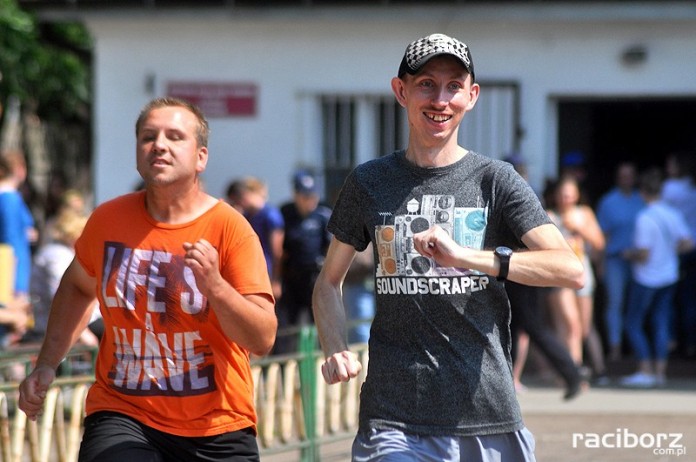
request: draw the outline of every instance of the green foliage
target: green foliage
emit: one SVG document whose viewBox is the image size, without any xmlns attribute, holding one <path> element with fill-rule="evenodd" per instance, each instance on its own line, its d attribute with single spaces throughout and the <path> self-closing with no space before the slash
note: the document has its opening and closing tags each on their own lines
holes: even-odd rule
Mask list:
<svg viewBox="0 0 696 462">
<path fill-rule="evenodd" d="M 32 44 L 36 42 L 35 27 L 32 18 L 20 10 L 12 0 L 0 0 L 0 78 L 0 96 L 5 103 L 9 94 L 17 94 L 20 98 L 26 97 L 27 89 L 24 85 L 20 70 L 23 66 L 24 59 L 28 54 Z"/>
<path fill-rule="evenodd" d="M 0 0 L 0 103 L 4 106 L 10 94 L 16 95 L 24 105 L 31 105 L 41 117 L 51 120 L 83 120 L 88 117 L 88 109 L 90 101 L 90 82 L 89 61 L 92 44 L 88 32 L 80 23 L 61 23 L 41 24 L 30 14 L 20 9 L 14 0 Z"/>
</svg>

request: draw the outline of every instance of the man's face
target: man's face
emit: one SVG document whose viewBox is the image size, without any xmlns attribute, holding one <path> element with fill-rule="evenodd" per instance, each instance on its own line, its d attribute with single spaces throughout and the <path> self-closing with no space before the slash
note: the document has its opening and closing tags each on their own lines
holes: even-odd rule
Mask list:
<svg viewBox="0 0 696 462">
<path fill-rule="evenodd" d="M 297 209 L 301 216 L 307 216 L 317 208 L 320 200 L 319 195 L 315 193 L 304 193 L 296 192 L 294 196 Z"/>
<path fill-rule="evenodd" d="M 196 135 L 198 122 L 194 114 L 183 107 L 173 106 L 159 108 L 152 110 L 143 122 L 137 138 L 137 169 L 146 184 L 167 185 L 174 183 L 182 179 L 192 179 L 204 170 L 207 162 L 207 148 L 198 146 Z"/>
<path fill-rule="evenodd" d="M 562 209 L 574 206 L 578 203 L 580 197 L 580 193 L 577 185 L 575 182 L 567 181 L 562 181 L 558 186 L 556 192 L 556 204 L 559 209 Z"/>
<path fill-rule="evenodd" d="M 479 92 L 479 85 L 471 83 L 471 78 L 459 61 L 450 56 L 433 57 L 417 75 L 405 75 L 403 79 L 397 78 L 393 79 L 392 86 L 396 97 L 400 104 L 406 108 L 408 117 L 411 134 L 417 136 L 422 142 L 426 143 L 430 140 L 448 139 L 457 132 L 460 123 L 465 113 L 474 108 Z"/>
<path fill-rule="evenodd" d="M 263 208 L 265 204 L 265 197 L 261 193 L 254 191 L 246 191 L 242 193 L 240 203 L 241 206 L 246 213 L 250 213 L 254 214 Z"/>
<path fill-rule="evenodd" d="M 624 164 L 619 167 L 617 174 L 617 184 L 620 189 L 627 191 L 629 191 L 633 189 L 636 183 L 636 173 L 635 169 L 632 165 Z"/>
</svg>

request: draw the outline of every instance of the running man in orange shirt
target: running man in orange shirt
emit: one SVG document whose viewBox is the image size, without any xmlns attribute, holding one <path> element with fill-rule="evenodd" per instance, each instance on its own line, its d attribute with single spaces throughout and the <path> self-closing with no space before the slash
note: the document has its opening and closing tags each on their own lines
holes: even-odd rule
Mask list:
<svg viewBox="0 0 696 462">
<path fill-rule="evenodd" d="M 87 309 L 97 297 L 106 327 L 96 366 L 96 379 L 88 394 L 85 430 L 80 451 L 80 461 L 143 461 L 147 460 L 224 461 L 259 460 L 249 354 L 266 355 L 274 344 L 277 325 L 273 296 L 259 239 L 246 220 L 227 204 L 203 192 L 199 178 L 208 161 L 208 123 L 198 108 L 178 99 L 160 98 L 147 103 L 136 122 L 137 166 L 146 188 L 104 203 L 94 211 L 76 245 L 76 257 L 65 274 L 52 305 L 46 336 L 34 370 L 20 386 L 19 407 L 33 420 L 40 413 L 46 393 L 55 376 L 56 369 L 90 317 Z"/>
</svg>

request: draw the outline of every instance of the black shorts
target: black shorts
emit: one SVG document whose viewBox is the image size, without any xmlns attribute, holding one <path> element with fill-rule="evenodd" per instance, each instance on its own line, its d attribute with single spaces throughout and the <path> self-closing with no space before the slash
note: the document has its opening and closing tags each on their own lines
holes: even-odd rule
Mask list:
<svg viewBox="0 0 696 462">
<path fill-rule="evenodd" d="M 84 424 L 85 428 L 79 455 L 79 462 L 169 462 L 218 461 L 233 462 L 260 461 L 259 452 L 254 430 L 250 428 L 218 435 L 202 437 L 185 437 L 169 434 L 145 425 L 132 418 L 122 414 L 113 412 L 97 412 L 85 418 Z"/>
</svg>

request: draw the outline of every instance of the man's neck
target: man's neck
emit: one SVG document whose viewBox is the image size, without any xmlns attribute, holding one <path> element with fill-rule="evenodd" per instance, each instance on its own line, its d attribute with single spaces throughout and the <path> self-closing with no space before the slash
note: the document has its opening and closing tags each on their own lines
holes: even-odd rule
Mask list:
<svg viewBox="0 0 696 462">
<path fill-rule="evenodd" d="M 444 146 L 420 146 L 410 143 L 406 151 L 406 159 L 415 165 L 424 168 L 442 167 L 456 163 L 464 157 L 469 151 L 455 143 L 450 143 Z"/>
<path fill-rule="evenodd" d="M 163 223 L 174 224 L 180 224 L 189 222 L 200 216 L 218 202 L 216 199 L 197 188 L 184 191 L 173 192 L 165 190 L 168 188 L 149 187 L 146 191 L 145 198 L 145 204 L 147 212 L 156 220 Z"/>
</svg>

